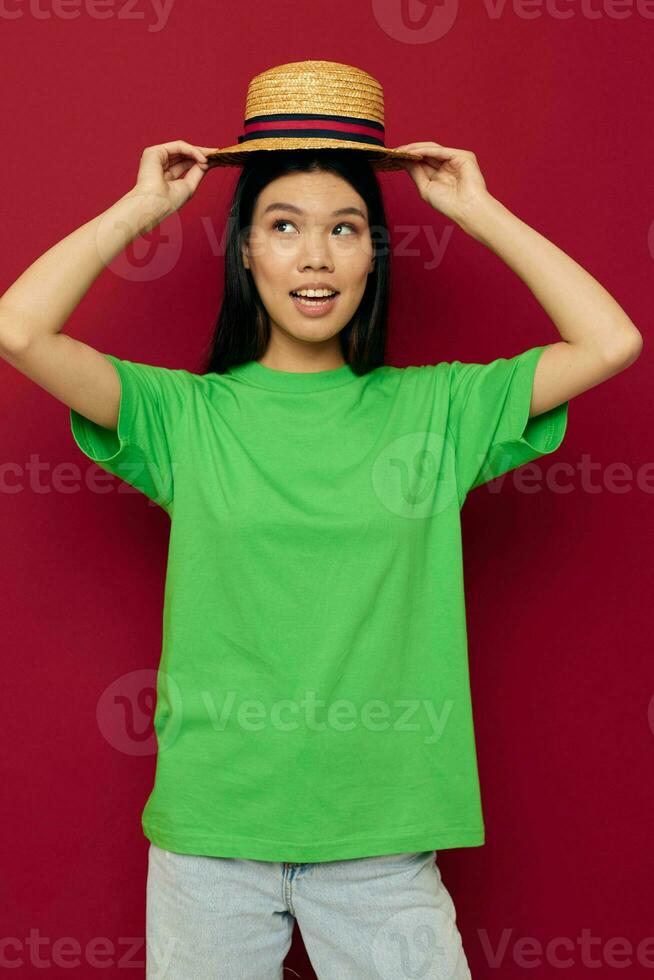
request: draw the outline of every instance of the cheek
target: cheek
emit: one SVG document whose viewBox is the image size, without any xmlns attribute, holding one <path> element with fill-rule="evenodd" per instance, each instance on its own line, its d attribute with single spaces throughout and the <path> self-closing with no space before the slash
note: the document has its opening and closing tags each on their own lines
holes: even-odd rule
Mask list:
<svg viewBox="0 0 654 980">
<path fill-rule="evenodd" d="M 334 251 L 334 257 L 344 268 L 349 269 L 353 278 L 361 275 L 362 271 L 367 270 L 373 257 L 373 252 L 372 245 L 368 240 L 363 240 L 358 236 L 352 240 L 346 239 L 339 242 L 338 246 Z"/>
<path fill-rule="evenodd" d="M 279 269 L 284 269 L 292 259 L 293 251 L 291 244 L 287 241 L 282 241 L 277 237 L 259 229 L 252 236 L 250 248 L 250 253 L 254 261 L 263 275 L 273 275 Z"/>
<path fill-rule="evenodd" d="M 287 288 L 285 284 L 289 281 L 291 274 L 288 264 L 268 252 L 261 254 L 257 261 L 257 276 L 260 292 L 272 300 L 284 294 Z"/>
</svg>

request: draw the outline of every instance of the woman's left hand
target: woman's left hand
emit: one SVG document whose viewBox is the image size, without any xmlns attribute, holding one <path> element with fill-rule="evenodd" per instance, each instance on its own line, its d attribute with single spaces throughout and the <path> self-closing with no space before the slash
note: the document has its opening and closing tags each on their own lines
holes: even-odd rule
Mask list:
<svg viewBox="0 0 654 980">
<path fill-rule="evenodd" d="M 394 149 L 423 154 L 423 159 L 416 162 L 400 160 L 402 167 L 407 170 L 417 187 L 421 197 L 435 209 L 460 224 L 473 218 L 475 206 L 488 195 L 484 178 L 478 166 L 476 156 L 472 151 L 443 146 L 433 142 L 417 142 L 399 146 Z"/>
</svg>

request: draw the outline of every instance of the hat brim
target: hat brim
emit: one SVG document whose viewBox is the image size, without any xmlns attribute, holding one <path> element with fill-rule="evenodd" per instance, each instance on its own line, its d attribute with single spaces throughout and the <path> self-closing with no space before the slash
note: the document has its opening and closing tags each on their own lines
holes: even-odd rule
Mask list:
<svg viewBox="0 0 654 980">
<path fill-rule="evenodd" d="M 243 166 L 247 161 L 248 154 L 261 150 L 271 152 L 282 150 L 323 149 L 354 149 L 367 155 L 373 169 L 381 171 L 395 171 L 403 169 L 402 160 L 419 160 L 418 154 L 365 144 L 357 141 L 335 140 L 319 138 L 267 137 L 250 140 L 243 144 L 238 144 L 213 150 L 206 153 L 209 168 L 220 166 Z"/>
</svg>

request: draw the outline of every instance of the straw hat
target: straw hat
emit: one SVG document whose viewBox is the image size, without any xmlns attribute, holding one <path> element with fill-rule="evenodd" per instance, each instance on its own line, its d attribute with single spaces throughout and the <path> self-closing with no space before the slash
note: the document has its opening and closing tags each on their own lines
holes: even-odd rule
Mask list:
<svg viewBox="0 0 654 980">
<path fill-rule="evenodd" d="M 349 65 L 327 61 L 300 61 L 276 66 L 253 77 L 248 85 L 243 134 L 238 136 L 236 144 L 206 152 L 209 166 L 243 166 L 250 152 L 319 148 L 352 149 L 366 152 L 374 170 L 402 170 L 401 160 L 416 160 L 416 155 L 391 149 L 385 146 L 383 89 L 379 82 L 365 71 Z"/>
</svg>

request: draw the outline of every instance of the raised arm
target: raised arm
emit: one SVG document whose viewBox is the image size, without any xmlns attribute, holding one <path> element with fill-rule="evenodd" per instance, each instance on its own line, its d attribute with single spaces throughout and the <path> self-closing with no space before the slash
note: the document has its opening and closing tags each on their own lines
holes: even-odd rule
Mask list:
<svg viewBox="0 0 654 980">
<path fill-rule="evenodd" d="M 589 273 L 561 249 L 515 215 L 493 197 L 488 196 L 479 203 L 470 226 L 470 234 L 497 254 L 526 284 L 559 331 L 562 340 L 548 345 L 539 359 L 534 378 L 530 416 L 538 415 L 621 372 L 637 359 L 642 349 L 642 335 L 611 294 Z"/>
<path fill-rule="evenodd" d="M 529 417 L 541 414 L 622 371 L 637 359 L 642 349 L 642 335 L 625 312 L 605 288 L 565 252 L 515 215 L 488 192 L 474 153 L 429 142 L 418 142 L 397 147 L 423 153 L 423 161 L 403 163 L 418 188 L 421 197 L 437 210 L 451 218 L 465 231 L 500 257 L 526 284 L 559 331 L 562 341 L 548 345 L 537 363 Z"/>
<path fill-rule="evenodd" d="M 116 371 L 102 353 L 85 343 L 61 333 L 63 326 L 100 273 L 132 240 L 152 229 L 191 197 L 207 170 L 204 149 L 179 140 L 144 149 L 141 159 L 137 180 L 133 188 L 110 207 L 54 245 L 29 266 L 0 298 L 0 357 L 65 404 L 103 427 L 115 430 L 118 418 L 120 387 Z"/>
</svg>

